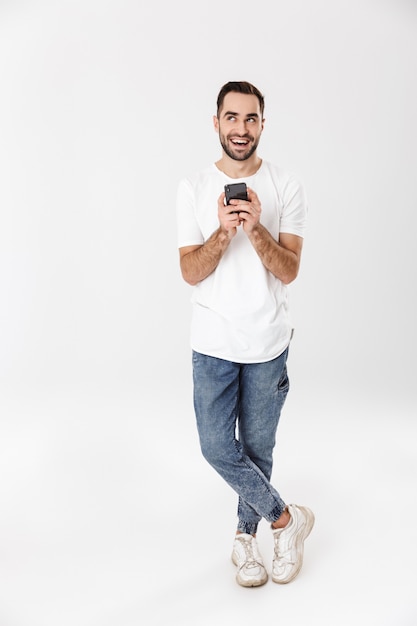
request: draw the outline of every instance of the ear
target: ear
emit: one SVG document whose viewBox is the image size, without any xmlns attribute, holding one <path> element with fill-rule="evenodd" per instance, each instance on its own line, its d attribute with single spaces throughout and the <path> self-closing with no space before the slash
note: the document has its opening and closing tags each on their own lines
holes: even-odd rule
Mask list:
<svg viewBox="0 0 417 626">
<path fill-rule="evenodd" d="M 219 129 L 219 121 L 217 117 L 218 116 L 213 115 L 213 124 L 215 132 L 218 133 Z"/>
</svg>

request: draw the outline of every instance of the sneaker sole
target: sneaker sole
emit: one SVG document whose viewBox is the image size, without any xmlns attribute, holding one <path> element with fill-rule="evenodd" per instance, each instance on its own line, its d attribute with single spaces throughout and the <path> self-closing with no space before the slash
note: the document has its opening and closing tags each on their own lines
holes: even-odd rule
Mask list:
<svg viewBox="0 0 417 626">
<path fill-rule="evenodd" d="M 265 578 L 261 579 L 257 581 L 249 581 L 245 580 L 240 577 L 239 572 L 237 572 L 236 577 L 236 581 L 237 581 L 239 585 L 246 587 L 255 587 L 264 585 L 268 580 L 268 575 L 269 574 L 265 573 Z M 233 552 L 231 558 L 233 563 L 237 568 L 238 564 L 235 560 Z"/>
<path fill-rule="evenodd" d="M 286 584 L 292 581 L 297 576 L 301 569 L 303 563 L 304 547 L 304 541 L 310 534 L 315 522 L 315 517 L 313 513 L 309 508 L 301 506 L 296 507 L 301 510 L 306 518 L 306 524 L 304 530 L 304 532 L 297 537 L 296 545 L 297 553 L 299 557 L 299 564 L 297 569 L 293 572 L 289 578 L 283 580 L 275 577 L 272 572 L 272 579 L 275 583 L 280 584 Z"/>
</svg>

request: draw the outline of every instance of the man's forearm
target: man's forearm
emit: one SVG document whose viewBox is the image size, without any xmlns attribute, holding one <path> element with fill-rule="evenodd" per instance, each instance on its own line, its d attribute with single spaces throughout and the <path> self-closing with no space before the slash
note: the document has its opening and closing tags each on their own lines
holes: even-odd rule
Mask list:
<svg viewBox="0 0 417 626">
<path fill-rule="evenodd" d="M 294 252 L 280 245 L 271 235 L 266 228 L 259 224 L 247 235 L 263 264 L 271 273 L 285 284 L 292 282 L 297 276 L 299 265 L 299 259 Z"/>
<path fill-rule="evenodd" d="M 203 280 L 215 270 L 219 262 L 230 243 L 230 239 L 227 233 L 219 227 L 204 244 L 198 248 L 182 256 L 181 261 L 181 269 L 184 280 L 190 284 L 194 285 Z"/>
</svg>

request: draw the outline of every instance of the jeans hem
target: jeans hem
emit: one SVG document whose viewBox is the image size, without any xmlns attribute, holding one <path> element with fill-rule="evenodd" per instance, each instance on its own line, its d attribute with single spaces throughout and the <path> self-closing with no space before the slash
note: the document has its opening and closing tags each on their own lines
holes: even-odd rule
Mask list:
<svg viewBox="0 0 417 626">
<path fill-rule="evenodd" d="M 252 534 L 256 534 L 258 525 L 257 523 L 250 522 L 246 522 L 239 520 L 238 527 L 237 525 L 237 530 L 243 533 L 254 535 Z"/>
<path fill-rule="evenodd" d="M 282 514 L 286 508 L 286 506 L 284 502 L 282 502 L 282 504 L 276 506 L 268 516 L 265 516 L 265 519 L 271 523 L 275 522 Z"/>
</svg>

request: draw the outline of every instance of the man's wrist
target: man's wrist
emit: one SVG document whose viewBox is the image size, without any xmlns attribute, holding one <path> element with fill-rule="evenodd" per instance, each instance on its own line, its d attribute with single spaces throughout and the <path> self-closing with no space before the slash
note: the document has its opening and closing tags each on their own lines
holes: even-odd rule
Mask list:
<svg viewBox="0 0 417 626">
<path fill-rule="evenodd" d="M 265 228 L 259 223 L 255 225 L 254 225 L 252 229 L 248 232 L 248 236 L 251 241 L 254 242 L 258 241 L 262 239 L 265 232 Z"/>
<path fill-rule="evenodd" d="M 218 232 L 218 241 L 222 246 L 227 247 L 233 237 L 233 235 L 230 231 L 225 229 L 221 226 L 220 225 Z"/>
</svg>

